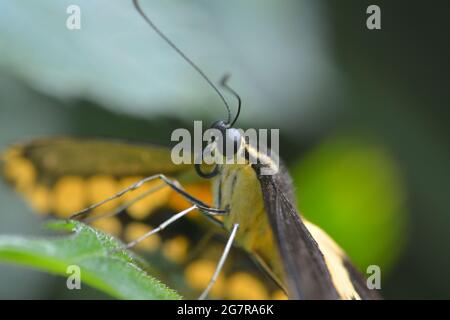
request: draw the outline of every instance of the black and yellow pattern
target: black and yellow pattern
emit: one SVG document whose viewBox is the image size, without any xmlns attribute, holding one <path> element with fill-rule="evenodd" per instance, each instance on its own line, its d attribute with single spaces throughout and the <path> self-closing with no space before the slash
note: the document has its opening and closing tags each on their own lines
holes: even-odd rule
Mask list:
<svg viewBox="0 0 450 320">
<path fill-rule="evenodd" d="M 275 161 L 273 157 L 259 151 L 241 140 L 245 152 L 235 154 L 236 162 L 222 165 L 213 185 L 215 206 L 221 209 L 230 208 L 223 220 L 224 227 L 230 231 L 232 226 L 239 225 L 240 229 L 235 238 L 237 244 L 255 257 L 271 276 L 288 294 L 290 299 L 379 299 L 377 292 L 368 288 L 362 275 L 355 269 L 342 249 L 321 229 L 303 218 L 297 210 L 293 192 L 293 185 L 288 172 L 283 163 Z M 262 168 L 266 169 L 271 168 L 273 174 L 269 175 L 261 173 Z M 249 162 L 249 158 L 259 159 L 254 165 Z"/>
<path fill-rule="evenodd" d="M 170 150 L 149 145 L 141 145 L 118 141 L 90 140 L 67 138 L 37 140 L 11 147 L 2 154 L 1 164 L 4 177 L 27 201 L 40 214 L 65 218 L 76 212 L 108 197 L 122 189 L 147 176 L 162 173 L 178 180 L 189 193 L 208 204 L 213 204 L 210 181 L 199 180 L 192 167 L 185 165 L 174 165 L 170 158 Z M 159 266 L 160 278 L 178 289 L 185 297 L 195 298 L 207 285 L 222 251 L 226 236 L 223 231 L 201 218 L 198 212 L 191 212 L 187 219 L 183 219 L 162 232 L 148 238 L 138 245 L 137 249 L 145 253 L 154 265 Z M 93 215 L 111 212 L 139 196 L 144 196 L 118 215 L 93 221 L 93 225 L 128 242 L 147 232 L 173 214 L 190 206 L 184 199 L 166 185 L 148 195 L 144 193 L 162 183 L 154 181 L 94 210 Z M 285 299 L 286 296 L 265 273 L 260 270 L 242 250 L 234 249 L 219 279 L 212 289 L 211 296 L 215 298 L 238 299 Z"/>
</svg>

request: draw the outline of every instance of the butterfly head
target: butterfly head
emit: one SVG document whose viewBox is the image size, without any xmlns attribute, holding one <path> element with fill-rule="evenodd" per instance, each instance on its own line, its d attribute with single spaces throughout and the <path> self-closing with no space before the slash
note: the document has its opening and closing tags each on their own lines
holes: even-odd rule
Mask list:
<svg viewBox="0 0 450 320">
<path fill-rule="evenodd" d="M 222 87 L 236 98 L 238 103 L 237 108 L 237 112 L 233 120 L 231 122 L 231 113 L 228 111 L 228 121 L 220 120 L 213 123 L 210 128 L 217 134 L 211 135 L 209 143 L 204 150 L 215 152 L 216 159 L 221 156 L 221 160 L 236 158 L 244 146 L 243 131 L 233 127 L 239 117 L 241 108 L 241 98 L 233 89 L 228 86 L 227 82 L 230 76 L 227 73 L 222 79 L 220 83 Z M 204 178 L 211 178 L 215 176 L 219 173 L 219 164 L 216 164 L 212 172 L 206 173 L 201 170 L 200 165 L 195 166 L 197 173 Z"/>
</svg>

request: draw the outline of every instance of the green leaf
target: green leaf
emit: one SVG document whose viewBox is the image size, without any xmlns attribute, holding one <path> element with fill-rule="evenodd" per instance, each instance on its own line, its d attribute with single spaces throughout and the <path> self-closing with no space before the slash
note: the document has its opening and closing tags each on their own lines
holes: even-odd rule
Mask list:
<svg viewBox="0 0 450 320">
<path fill-rule="evenodd" d="M 64 234 L 51 237 L 34 239 L 16 236 L 0 236 L 0 262 L 14 263 L 39 269 L 50 273 L 68 276 L 66 272 L 68 266 L 77 265 L 81 271 L 81 281 L 110 295 L 120 299 L 182 299 L 178 294 L 146 273 L 145 268 L 149 268 L 141 260 L 133 256 L 131 252 L 122 250 L 122 244 L 112 236 L 105 234 L 82 223 L 74 221 L 53 221 L 46 226 L 56 231 L 64 232 Z"/>
</svg>

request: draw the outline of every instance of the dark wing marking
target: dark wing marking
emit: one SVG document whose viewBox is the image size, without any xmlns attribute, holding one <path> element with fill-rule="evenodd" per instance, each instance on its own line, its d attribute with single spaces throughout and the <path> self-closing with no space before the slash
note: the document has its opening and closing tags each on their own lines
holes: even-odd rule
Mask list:
<svg viewBox="0 0 450 320">
<path fill-rule="evenodd" d="M 168 174 L 187 169 L 183 165 L 177 166 L 170 160 L 170 149 L 151 145 L 141 144 L 135 144 L 113 140 L 91 139 L 63 138 L 52 138 L 48 139 L 40 139 L 17 146 L 22 149 L 23 156 L 33 162 L 39 171 L 44 172 L 51 173 L 57 176 L 72 174 L 82 175 L 105 174 L 118 176 L 147 175 L 164 172 Z"/>
<path fill-rule="evenodd" d="M 288 286 L 289 296 L 292 299 L 338 299 L 339 296 L 334 286 L 323 256 L 316 242 L 301 220 L 299 215 L 289 200 L 284 196 L 282 191 L 287 186 L 281 186 L 283 176 L 279 175 L 258 175 L 261 185 L 266 210 L 278 247 L 281 258 L 283 262 L 286 280 Z"/>
<path fill-rule="evenodd" d="M 290 298 L 297 299 L 336 299 L 340 298 L 381 299 L 377 291 L 368 289 L 364 278 L 339 248 L 333 249 L 334 244 L 327 250 L 335 250 L 331 252 L 322 252 L 317 242 L 305 225 L 295 207 L 295 202 L 290 175 L 281 163 L 279 173 L 272 176 L 263 176 L 259 174 L 259 167 L 254 167 L 260 181 L 266 210 L 279 250 L 285 271 Z M 344 267 L 346 274 L 342 280 L 335 285 L 329 270 L 338 270 Z M 354 293 L 344 291 L 349 289 L 345 284 L 346 277 L 353 288 Z M 327 265 L 327 263 L 338 263 L 339 265 Z M 325 242 L 324 246 L 330 240 L 320 239 Z M 335 260 L 331 256 L 338 257 L 339 261 Z M 342 277 L 342 274 L 335 276 Z"/>
</svg>

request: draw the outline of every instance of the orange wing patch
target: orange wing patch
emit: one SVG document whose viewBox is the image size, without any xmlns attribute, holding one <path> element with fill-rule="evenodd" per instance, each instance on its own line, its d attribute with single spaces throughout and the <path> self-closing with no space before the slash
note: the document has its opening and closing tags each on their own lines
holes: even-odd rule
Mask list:
<svg viewBox="0 0 450 320">
<path fill-rule="evenodd" d="M 139 199 L 136 203 L 132 204 L 127 210 L 131 217 L 137 220 L 141 220 L 145 218 L 154 211 L 167 205 L 170 196 L 173 191 L 172 189 L 159 180 L 153 180 L 155 181 L 150 181 L 144 184 L 139 188 L 133 191 L 124 194 L 123 199 L 124 203 Z M 120 180 L 120 189 L 126 188 L 144 178 L 145 177 L 127 177 Z"/>
<path fill-rule="evenodd" d="M 58 180 L 53 190 L 53 210 L 56 214 L 58 216 L 66 218 L 76 212 L 81 210 L 85 208 L 89 205 L 86 190 L 87 192 L 87 186 L 86 182 L 82 177 L 74 176 L 66 176 Z"/>
<path fill-rule="evenodd" d="M 4 153 L 2 158 L 4 165 L 3 170 L 5 177 L 8 181 L 13 183 L 17 191 L 26 193 L 30 191 L 30 187 L 31 187 L 35 184 L 37 176 L 37 172 L 33 164 L 30 160 L 26 159 L 21 156 L 22 150 L 21 148 L 10 149 Z"/>
<path fill-rule="evenodd" d="M 227 280 L 227 296 L 229 299 L 236 300 L 248 299 L 251 300 L 265 300 L 269 298 L 268 292 L 266 288 L 262 282 L 254 276 L 248 273 L 244 272 L 236 272 L 230 276 Z"/>
<path fill-rule="evenodd" d="M 99 219 L 92 222 L 91 225 L 95 228 L 99 229 L 116 237 L 120 237 L 122 230 L 122 225 L 120 221 L 117 217 L 108 217 L 100 219 Z"/>
<path fill-rule="evenodd" d="M 107 175 L 96 175 L 87 179 L 86 183 L 87 201 L 90 205 L 104 200 L 120 191 L 120 186 L 117 180 L 113 176 Z M 93 212 L 108 211 L 114 210 L 116 208 L 121 204 L 122 200 L 123 199 L 119 198 L 114 200 L 110 201 L 99 207 L 93 210 Z"/>
<path fill-rule="evenodd" d="M 183 186 L 186 192 L 187 192 L 194 197 L 200 200 L 206 204 L 211 205 L 213 202 L 212 196 L 211 185 L 209 181 L 201 181 L 203 182 L 186 185 Z M 184 210 L 192 205 L 186 199 L 176 192 L 172 192 L 172 193 L 169 199 L 168 206 L 172 209 L 177 212 Z M 189 214 L 188 217 L 196 219 L 199 215 L 198 209 Z"/>
<path fill-rule="evenodd" d="M 189 285 L 196 290 L 201 291 L 205 289 L 213 274 L 215 270 L 216 266 L 216 262 L 208 259 L 198 259 L 187 266 L 184 273 L 185 274 L 185 278 L 188 284 Z M 219 276 L 215 284 L 211 290 L 211 296 L 216 297 L 223 297 L 225 290 L 225 278 L 222 272 Z"/>
<path fill-rule="evenodd" d="M 176 263 L 182 263 L 186 258 L 188 253 L 189 245 L 189 241 L 186 237 L 182 236 L 177 236 L 177 237 L 165 241 L 163 247 L 163 251 L 162 251 L 164 255 L 167 259 Z"/>
<path fill-rule="evenodd" d="M 26 195 L 27 199 L 33 209 L 34 208 L 39 214 L 46 214 L 52 211 L 53 205 L 53 200 L 52 202 L 53 197 L 51 191 L 45 186 L 39 184 L 34 188 Z"/>
<path fill-rule="evenodd" d="M 153 229 L 151 227 L 145 224 L 136 222 L 132 222 L 125 227 L 124 235 L 124 239 L 127 243 L 139 238 Z M 161 241 L 159 234 L 155 234 L 149 237 L 137 244 L 136 248 L 142 250 L 152 252 L 156 251 L 160 247 Z"/>
</svg>

